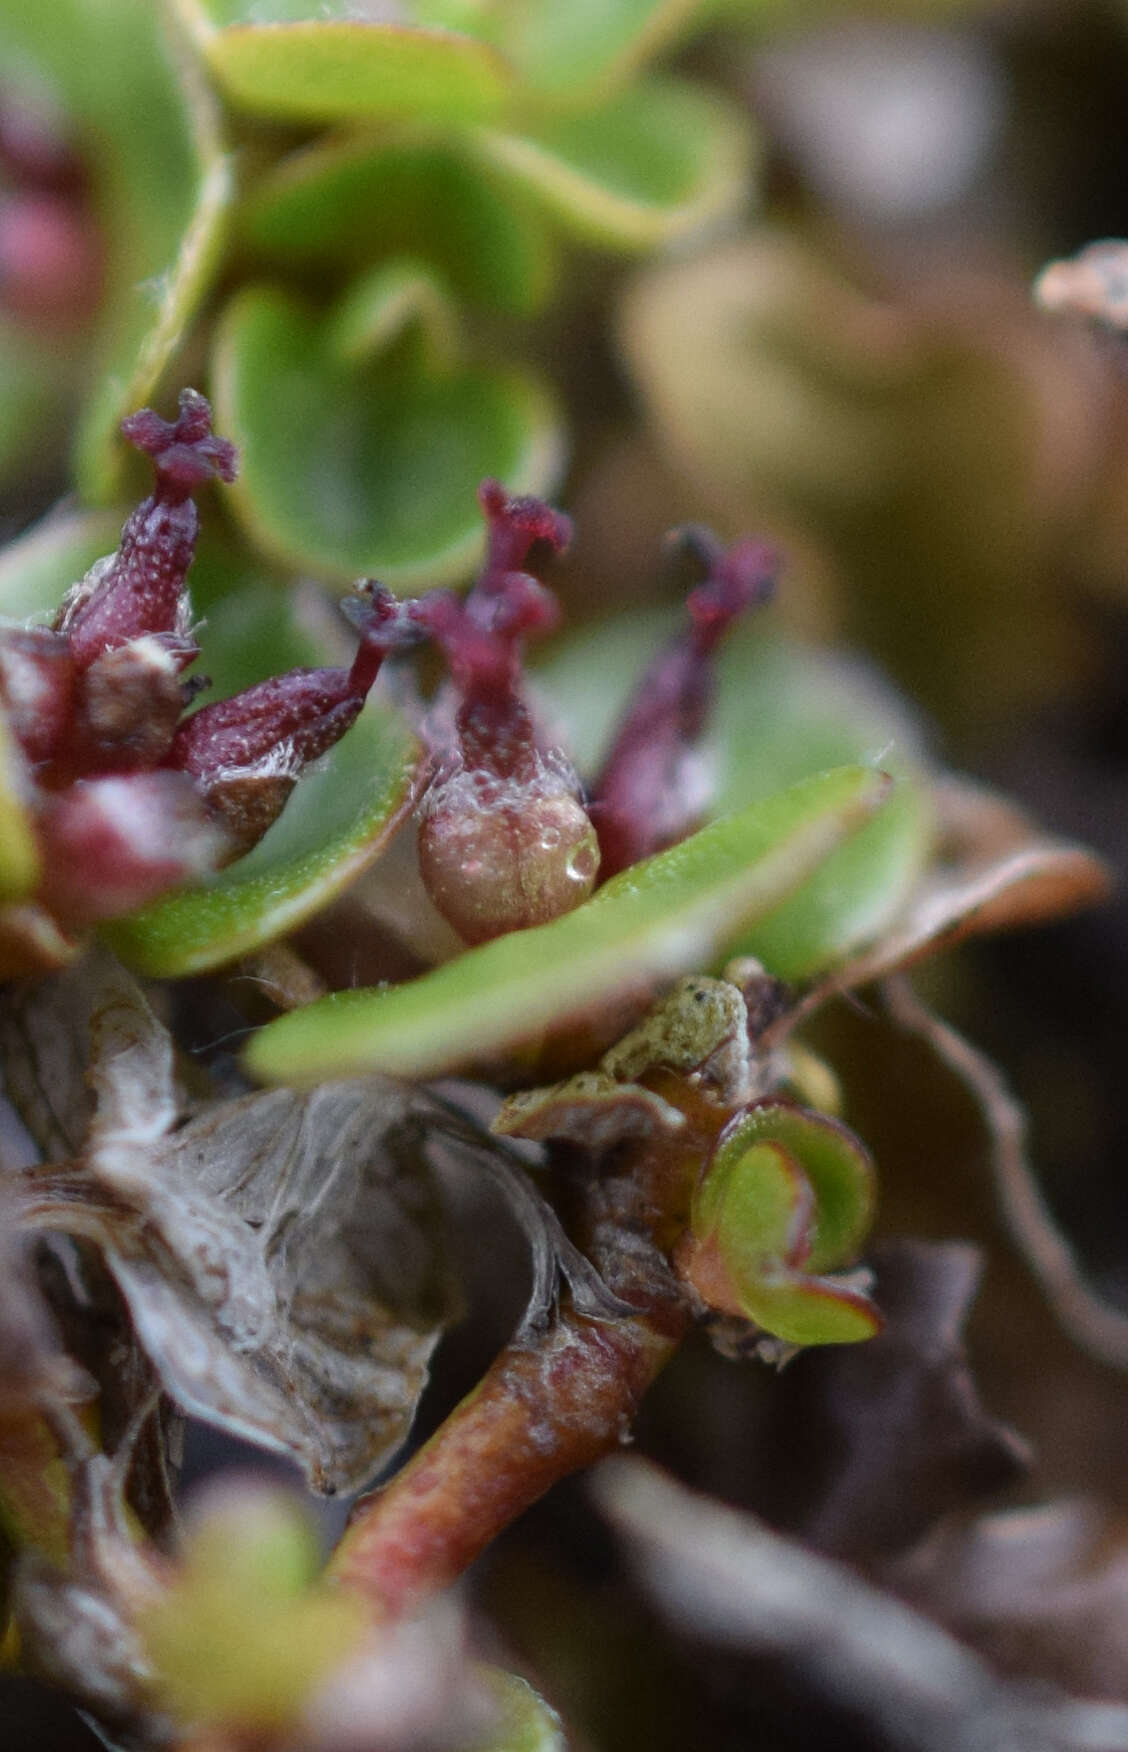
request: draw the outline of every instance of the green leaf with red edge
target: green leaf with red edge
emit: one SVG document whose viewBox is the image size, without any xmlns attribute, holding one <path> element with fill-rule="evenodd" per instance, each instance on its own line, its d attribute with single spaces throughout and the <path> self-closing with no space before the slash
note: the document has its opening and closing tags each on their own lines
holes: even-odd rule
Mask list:
<svg viewBox="0 0 1128 1752">
<path fill-rule="evenodd" d="M 932 848 L 932 808 L 919 733 L 905 706 L 876 672 L 853 660 L 797 645 L 772 630 L 751 625 L 732 634 L 720 655 L 716 706 L 708 744 L 715 768 L 714 814 L 737 809 L 779 787 L 843 761 L 876 761 L 899 778 L 890 804 L 779 909 L 733 940 L 731 952 L 756 954 L 775 975 L 792 980 L 805 979 L 833 967 L 861 945 L 875 940 L 899 913 L 922 876 Z M 639 653 L 656 649 L 672 628 L 670 616 L 651 613 L 621 617 L 563 642 L 537 672 L 538 685 L 567 731 L 567 741 L 583 771 L 594 772 L 643 665 Z"/>
<path fill-rule="evenodd" d="M 668 982 L 684 971 L 714 964 L 733 933 L 800 885 L 842 841 L 882 808 L 890 781 L 869 769 L 854 767 L 819 775 L 761 801 L 615 877 L 581 907 L 545 925 L 499 937 L 397 988 L 341 991 L 270 1024 L 250 1041 L 245 1059 L 252 1074 L 265 1081 L 302 1082 L 378 1069 L 405 1076 L 433 1076 L 520 1047 L 566 1019 L 581 1017 L 628 993 Z"/>
<path fill-rule="evenodd" d="M 850 1261 L 868 1228 L 873 1208 L 872 1164 L 863 1147 L 846 1128 L 815 1113 L 767 1100 L 736 1121 L 722 1139 L 692 1206 L 690 1232 L 678 1252 L 678 1268 L 703 1299 L 718 1310 L 752 1320 L 785 1342 L 802 1344 L 851 1342 L 874 1336 L 881 1318 L 869 1299 L 850 1283 L 816 1275 L 823 1269 Z"/>
<path fill-rule="evenodd" d="M 232 186 L 212 98 L 185 60 L 153 0 L 53 0 L 43 7 L 7 0 L 0 7 L 0 57 L 11 75 L 32 88 L 45 86 L 71 121 L 88 169 L 106 250 L 106 285 L 95 330 L 93 386 L 76 429 L 74 466 L 84 496 L 104 502 L 119 489 L 123 450 L 116 435 L 120 417 L 146 400 L 205 291 L 215 267 Z"/>
<path fill-rule="evenodd" d="M 722 96 L 682 79 L 652 77 L 627 88 L 589 110 L 539 116 L 518 131 L 480 130 L 466 138 L 472 152 L 505 173 L 519 187 L 536 194 L 560 222 L 581 239 L 623 249 L 647 249 L 697 231 L 739 211 L 749 198 L 753 151 L 750 126 L 742 111 Z"/>
<path fill-rule="evenodd" d="M 481 478 L 496 475 L 515 491 L 543 491 L 556 473 L 560 449 L 555 407 L 539 382 L 518 369 L 463 365 L 441 372 L 430 370 L 411 334 L 369 360 L 340 358 L 332 319 L 280 289 L 259 286 L 240 293 L 221 320 L 213 383 L 219 429 L 236 442 L 241 455 L 241 476 L 228 492 L 237 515 L 260 548 L 285 563 L 342 581 L 373 573 L 395 587 L 453 579 L 471 569 L 484 539 L 475 494 Z"/>
<path fill-rule="evenodd" d="M 555 253 L 539 203 L 472 161 L 454 145 L 440 141 L 349 133 L 323 140 L 287 156 L 256 185 L 242 208 L 240 230 L 243 244 L 257 256 L 285 268 L 354 269 L 389 256 L 406 255 L 429 262 L 461 299 L 478 306 L 524 316 L 542 307 L 555 278 Z"/>
<path fill-rule="evenodd" d="M 874 1207 L 874 1178 L 872 1160 L 858 1138 L 843 1124 L 827 1116 L 782 1101 L 768 1100 L 757 1104 L 726 1133 L 701 1193 L 703 1198 L 714 1174 L 723 1175 L 738 1162 L 742 1153 L 768 1142 L 785 1150 L 801 1167 L 815 1194 L 815 1205 L 802 1259 L 790 1259 L 818 1272 L 852 1259 L 872 1222 Z"/>
<path fill-rule="evenodd" d="M 301 777 L 281 816 L 256 848 L 203 886 L 175 893 L 127 919 L 114 922 L 104 933 L 122 959 L 145 974 L 169 978 L 198 973 L 259 948 L 292 930 L 330 902 L 377 857 L 411 805 L 422 750 L 404 720 L 389 704 L 371 698 L 357 722 L 319 767 Z M 203 665 L 214 681 L 205 699 L 222 698 L 266 676 L 295 666 L 337 661 L 341 653 L 330 653 L 303 628 L 299 600 L 265 577 L 249 582 L 214 551 L 202 553 L 193 576 L 199 605 L 208 609 L 202 635 Z"/>
<path fill-rule="evenodd" d="M 349 0 L 178 0 L 180 11 L 218 85 L 232 103 L 255 114 L 286 120 L 317 123 L 421 117 L 449 123 L 485 120 L 497 115 L 508 98 L 513 70 L 490 44 L 452 30 L 362 18 Z"/>
</svg>

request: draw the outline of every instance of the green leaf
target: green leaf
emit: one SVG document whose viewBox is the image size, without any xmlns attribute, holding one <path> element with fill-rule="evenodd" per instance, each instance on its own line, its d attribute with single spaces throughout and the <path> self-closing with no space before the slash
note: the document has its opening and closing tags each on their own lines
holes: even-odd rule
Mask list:
<svg viewBox="0 0 1128 1752">
<path fill-rule="evenodd" d="M 848 761 L 878 762 L 898 777 L 898 789 L 882 814 L 838 851 L 797 894 L 733 943 L 731 952 L 756 954 L 775 975 L 790 980 L 805 979 L 833 965 L 880 934 L 902 908 L 921 877 L 933 842 L 933 812 L 921 768 L 923 758 L 917 726 L 887 684 L 865 665 L 791 643 L 770 630 L 750 626 L 731 636 L 720 657 L 716 708 L 709 743 L 717 768 L 713 813 L 730 811 L 814 772 Z M 538 685 L 569 730 L 568 744 L 583 770 L 594 771 L 649 653 L 669 634 L 672 618 L 654 613 L 621 618 L 564 642 L 537 675 Z"/>
<path fill-rule="evenodd" d="M 359 19 L 351 0 L 179 0 L 181 11 L 219 85 L 233 103 L 256 114 L 294 121 L 325 123 L 359 119 L 431 118 L 445 123 L 486 120 L 497 114 L 506 100 L 512 76 L 508 65 L 488 43 L 455 32 Z"/>
<path fill-rule="evenodd" d="M 291 154 L 257 185 L 242 212 L 242 237 L 249 248 L 270 261 L 291 268 L 357 268 L 373 260 L 403 254 L 430 262 L 462 299 L 475 305 L 521 315 L 540 309 L 549 294 L 556 269 L 547 227 L 535 203 L 467 160 L 463 153 L 442 143 L 342 135 Z"/>
<path fill-rule="evenodd" d="M 679 79 L 653 77 L 619 92 L 596 108 L 576 113 L 550 114 L 519 133 L 483 130 L 468 138 L 472 150 L 507 173 L 518 186 L 535 192 L 560 222 L 582 239 L 624 249 L 647 249 L 698 230 L 741 209 L 748 195 L 752 153 L 750 126 L 741 111 L 718 94 Z"/>
<path fill-rule="evenodd" d="M 885 802 L 889 781 L 869 769 L 846 768 L 811 779 L 711 825 L 680 845 L 622 873 L 578 909 L 546 925 L 496 939 L 411 982 L 386 990 L 340 992 L 269 1025 L 248 1044 L 247 1061 L 251 1073 L 267 1081 L 304 1081 L 377 1069 L 408 1076 L 435 1075 L 528 1041 L 555 1023 L 587 1012 L 626 991 L 713 963 L 736 929 L 776 904 Z"/>
<path fill-rule="evenodd" d="M 475 492 L 482 477 L 495 475 L 514 491 L 543 491 L 554 475 L 559 456 L 555 412 L 541 386 L 522 372 L 469 365 L 441 375 L 427 372 L 417 350 L 406 344 L 363 364 L 343 363 L 335 356 L 332 325 L 282 290 L 258 287 L 243 292 L 228 309 L 221 326 L 214 383 L 218 427 L 240 447 L 242 473 L 229 493 L 238 516 L 263 549 L 286 563 L 346 582 L 364 573 L 399 587 L 452 579 L 469 570 L 483 542 Z"/>
<path fill-rule="evenodd" d="M 474 1671 L 497 1711 L 494 1721 L 481 1738 L 475 1737 L 473 1752 L 568 1752 L 560 1718 L 524 1679 L 494 1667 L 478 1665 Z"/>
<path fill-rule="evenodd" d="M 872 1160 L 856 1136 L 837 1120 L 783 1102 L 767 1100 L 753 1108 L 723 1139 L 702 1192 L 715 1174 L 723 1175 L 737 1164 L 743 1154 L 769 1142 L 780 1147 L 797 1162 L 814 1190 L 816 1203 L 805 1264 L 816 1273 L 853 1258 L 872 1221 L 874 1206 L 874 1180 Z"/>
<path fill-rule="evenodd" d="M 500 38 L 505 51 L 517 66 L 526 85 L 567 102 L 579 94 L 621 83 L 643 62 L 676 40 L 705 9 L 702 0 L 572 0 L 566 5 L 538 4 L 536 0 L 517 0 L 510 8 Z"/>
<path fill-rule="evenodd" d="M 0 8 L 0 55 L 12 79 L 49 88 L 73 121 L 88 162 L 107 253 L 107 278 L 95 344 L 94 388 L 78 424 L 74 455 L 80 488 L 86 497 L 104 502 L 118 490 L 122 451 L 115 431 L 122 415 L 146 401 L 214 271 L 231 183 L 209 94 L 178 59 L 154 0 L 55 0 L 43 7 L 7 0 Z"/>
<path fill-rule="evenodd" d="M 874 1337 L 881 1330 L 881 1315 L 867 1296 L 831 1278 L 813 1278 L 784 1272 L 764 1276 L 742 1287 L 745 1316 L 775 1336 L 792 1345 L 855 1343 Z"/>
<path fill-rule="evenodd" d="M 149 976 L 176 977 L 202 972 L 258 948 L 295 928 L 335 898 L 381 852 L 411 802 L 420 749 L 401 716 L 389 706 L 371 699 L 357 722 L 321 766 L 301 778 L 278 821 L 253 851 L 219 874 L 209 885 L 173 894 L 141 912 L 107 927 L 104 934 L 124 961 Z M 202 636 L 203 666 L 214 680 L 206 699 L 222 698 L 266 676 L 296 665 L 325 661 L 326 655 L 300 629 L 298 606 L 267 579 L 231 591 L 229 566 L 222 555 L 203 552 L 193 573 L 194 600 L 208 612 Z"/>
<path fill-rule="evenodd" d="M 444 287 L 426 267 L 409 259 L 397 258 L 371 268 L 354 282 L 333 312 L 325 337 L 331 359 L 345 366 L 361 365 L 375 354 L 388 348 L 413 326 L 418 326 L 420 342 L 419 363 L 424 375 L 434 375 L 453 365 L 458 349 L 457 323 Z"/>
</svg>

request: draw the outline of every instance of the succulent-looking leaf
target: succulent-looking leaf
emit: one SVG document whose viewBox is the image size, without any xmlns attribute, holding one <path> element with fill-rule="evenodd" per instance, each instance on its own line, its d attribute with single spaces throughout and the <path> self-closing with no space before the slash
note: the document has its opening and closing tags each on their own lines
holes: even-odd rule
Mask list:
<svg viewBox="0 0 1128 1752">
<path fill-rule="evenodd" d="M 512 80 L 511 69 L 490 45 L 455 32 L 359 18 L 351 0 L 265 0 L 179 0 L 180 9 L 225 95 L 240 108 L 282 120 L 323 123 L 357 119 L 380 120 L 414 117 L 450 122 L 488 119 L 502 107 Z"/>
<path fill-rule="evenodd" d="M 498 476 L 514 491 L 543 490 L 555 474 L 559 456 L 555 414 L 545 390 L 523 372 L 467 366 L 439 376 L 426 372 L 408 339 L 392 351 L 360 365 L 342 363 L 334 354 L 332 334 L 313 310 L 276 288 L 247 289 L 229 306 L 220 329 L 215 384 L 217 417 L 241 450 L 242 474 L 230 491 L 236 513 L 264 550 L 285 562 L 344 581 L 372 573 L 394 586 L 454 578 L 469 568 L 483 540 L 474 492 L 483 476 Z"/>
<path fill-rule="evenodd" d="M 735 630 L 719 658 L 717 700 L 706 754 L 715 784 L 711 813 L 735 810 L 779 787 L 845 760 L 876 760 L 901 778 L 891 802 L 792 897 L 741 939 L 740 951 L 757 955 L 776 976 L 796 981 L 836 967 L 846 955 L 878 937 L 905 905 L 922 874 L 932 842 L 933 805 L 922 767 L 919 733 L 906 709 L 879 675 L 862 664 L 790 643 L 776 634 L 749 628 Z M 565 641 L 538 674 L 538 682 L 564 726 L 582 769 L 594 769 L 638 672 L 638 650 L 657 643 L 665 630 L 664 616 L 623 616 L 584 636 Z"/>
<path fill-rule="evenodd" d="M 77 428 L 75 458 L 80 487 L 87 498 L 106 501 L 117 489 L 121 458 L 116 429 L 122 415 L 145 401 L 206 287 L 216 261 L 224 212 L 231 195 L 230 167 L 224 156 L 212 100 L 201 82 L 180 65 L 159 8 L 149 0 L 59 0 L 48 7 L 6 5 L 0 12 L 0 53 L 7 65 L 56 92 L 89 154 L 91 175 L 108 252 L 107 278 L 97 339 L 95 386 Z"/>
<path fill-rule="evenodd" d="M 131 981 L 102 953 L 32 988 L 10 986 L 0 1002 L 0 1030 L 9 1096 L 32 1133 L 69 1159 L 25 1172 L 23 1222 L 85 1237 L 97 1244 L 129 1308 L 137 1335 L 173 1398 L 191 1413 L 293 1457 L 316 1489 L 359 1489 L 407 1432 L 445 1309 L 446 1294 L 433 1243 L 433 1194 L 415 1140 L 409 1092 L 385 1083 L 330 1084 L 302 1098 L 284 1090 L 205 1106 L 179 1128 L 171 1042 Z M 96 1102 L 84 1153 L 73 1149 L 91 1083 Z"/>
<path fill-rule="evenodd" d="M 460 297 L 471 304 L 522 315 L 539 309 L 548 295 L 555 272 L 554 252 L 539 205 L 447 143 L 348 133 L 291 154 L 257 184 L 242 209 L 240 231 L 249 249 L 285 267 L 312 265 L 354 269 L 390 256 L 405 255 L 428 261 Z"/>
<path fill-rule="evenodd" d="M 342 364 L 358 364 L 387 349 L 414 325 L 419 325 L 421 365 L 428 376 L 454 365 L 458 349 L 457 323 L 444 286 L 426 266 L 408 258 L 397 257 L 370 268 L 353 282 L 333 313 L 326 337 L 332 356 Z"/>
<path fill-rule="evenodd" d="M 431 1075 L 503 1053 L 564 1020 L 640 989 L 647 994 L 685 969 L 715 963 L 732 937 L 804 880 L 839 843 L 882 807 L 890 791 L 886 776 L 867 768 L 842 768 L 801 783 L 720 822 L 612 880 L 587 903 L 549 924 L 495 939 L 422 977 L 387 991 L 342 991 L 271 1024 L 250 1041 L 246 1063 L 263 1080 L 300 1082 L 376 1068 L 414 1076 Z"/>
<path fill-rule="evenodd" d="M 470 137 L 471 148 L 540 197 L 561 223 L 580 238 L 621 249 L 645 249 L 698 230 L 738 210 L 747 202 L 752 153 L 748 122 L 724 99 L 682 80 L 654 78 L 616 94 L 596 109 L 541 118 L 519 133 L 491 129 Z"/>
</svg>

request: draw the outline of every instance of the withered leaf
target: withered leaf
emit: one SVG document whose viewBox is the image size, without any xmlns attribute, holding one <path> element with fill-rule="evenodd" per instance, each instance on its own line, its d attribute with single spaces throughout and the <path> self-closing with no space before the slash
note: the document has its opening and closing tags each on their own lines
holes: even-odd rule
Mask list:
<svg viewBox="0 0 1128 1752">
<path fill-rule="evenodd" d="M 171 1040 L 133 982 L 102 952 L 34 987 L 13 987 L 0 1002 L 0 1047 L 4 1051 L 9 1098 L 46 1154 L 65 1158 L 24 1171 L 25 1221 L 95 1242 L 127 1302 L 137 1336 L 170 1395 L 188 1412 L 293 1456 L 316 1489 L 359 1489 L 406 1434 L 449 1302 L 438 1250 L 435 1200 L 410 1089 L 377 1079 L 327 1085 L 305 1094 L 280 1089 L 206 1104 L 182 1124 Z"/>
<path fill-rule="evenodd" d="M 1044 1682 L 1050 1679 L 1074 1694 L 1128 1701 L 1128 1524 L 1094 1502 L 1067 1500 L 942 1525 L 916 1549 L 886 1568 L 885 1577 L 908 1601 L 941 1620 L 1006 1671 Z"/>
<path fill-rule="evenodd" d="M 835 1709 L 844 1739 L 918 1752 L 989 1746 L 1045 1752 L 1100 1748 L 1105 1752 L 1128 1744 L 1128 1708 L 1066 1700 L 1051 1692 L 1012 1685 L 940 1627 L 842 1565 L 779 1536 L 753 1518 L 691 1493 L 650 1465 L 624 1458 L 605 1461 L 593 1477 L 597 1503 L 623 1542 L 644 1592 L 662 1620 L 698 1649 L 710 1645 L 736 1667 L 729 1693 L 748 1699 L 748 1744 L 760 1737 L 756 1692 L 766 1670 L 788 1678 L 805 1698 Z"/>
</svg>

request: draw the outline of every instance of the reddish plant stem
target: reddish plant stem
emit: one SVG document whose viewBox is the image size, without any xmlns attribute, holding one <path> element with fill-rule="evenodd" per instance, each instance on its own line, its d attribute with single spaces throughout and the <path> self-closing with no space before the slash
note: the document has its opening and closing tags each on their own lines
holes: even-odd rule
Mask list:
<svg viewBox="0 0 1128 1752">
<path fill-rule="evenodd" d="M 619 1321 L 597 1322 L 566 1309 L 541 1340 L 507 1347 L 472 1394 L 462 1402 L 421 1451 L 383 1491 L 362 1501 L 331 1562 L 330 1573 L 339 1583 L 363 1595 L 380 1621 L 400 1617 L 452 1582 L 504 1528 L 562 1478 L 615 1449 L 626 1438 L 643 1394 L 676 1348 L 688 1322 L 688 1312 L 670 1301 Z"/>
</svg>

